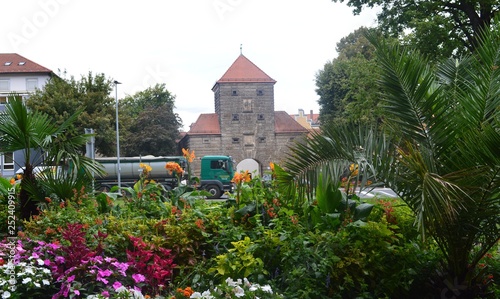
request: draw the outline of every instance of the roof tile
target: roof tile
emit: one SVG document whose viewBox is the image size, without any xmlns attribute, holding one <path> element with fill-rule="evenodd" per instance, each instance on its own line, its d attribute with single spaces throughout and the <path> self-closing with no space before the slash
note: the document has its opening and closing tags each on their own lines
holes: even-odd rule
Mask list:
<svg viewBox="0 0 500 299">
<path fill-rule="evenodd" d="M 52 73 L 52 71 L 18 54 L 14 53 L 0 53 L 0 73 L 6 74 L 7 73 Z"/>
<path fill-rule="evenodd" d="M 264 82 L 276 83 L 276 81 L 269 76 L 242 54 L 233 62 L 233 63 L 221 78 L 216 83 L 227 82 L 256 82 L 260 83 Z"/>
</svg>

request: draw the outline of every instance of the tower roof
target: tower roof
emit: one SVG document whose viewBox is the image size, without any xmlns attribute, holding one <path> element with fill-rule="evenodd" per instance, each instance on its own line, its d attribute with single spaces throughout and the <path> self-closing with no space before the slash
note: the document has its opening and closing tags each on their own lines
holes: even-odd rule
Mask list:
<svg viewBox="0 0 500 299">
<path fill-rule="evenodd" d="M 276 81 L 269 76 L 241 53 L 239 56 L 233 63 L 225 73 L 216 83 L 231 82 L 241 82 L 245 83 L 249 82 L 258 83 L 276 83 Z"/>
</svg>

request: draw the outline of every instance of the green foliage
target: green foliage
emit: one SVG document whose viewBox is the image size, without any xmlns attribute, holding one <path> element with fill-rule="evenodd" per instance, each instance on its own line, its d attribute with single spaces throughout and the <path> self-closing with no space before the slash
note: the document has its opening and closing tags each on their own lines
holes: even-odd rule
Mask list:
<svg viewBox="0 0 500 299">
<path fill-rule="evenodd" d="M 326 63 L 323 68 L 316 75 L 316 91 L 320 98 L 318 102 L 320 106 L 320 118 L 323 125 L 328 122 L 341 123 L 348 123 L 369 124 L 377 122 L 383 115 L 378 106 L 379 98 L 379 89 L 376 83 L 379 77 L 380 70 L 377 66 L 377 61 L 374 55 L 375 49 L 368 41 L 363 34 L 371 30 L 363 27 L 361 27 L 341 40 L 337 45 L 338 57 Z"/>
<path fill-rule="evenodd" d="M 346 2 L 348 6 L 353 7 L 353 14 L 359 14 L 365 7 L 376 7 L 380 8 L 377 16 L 379 27 L 385 34 L 397 37 L 405 32 L 412 32 L 410 42 L 413 46 L 417 46 L 421 52 L 432 55 L 437 59 L 449 57 L 453 54 L 459 56 L 469 51 L 473 51 L 477 48 L 479 36 L 483 30 L 488 30 L 492 28 L 500 7 L 497 2 L 488 0 L 472 1 L 451 1 L 447 0 L 431 1 L 380 1 L 372 0 L 368 1 L 350 0 L 331 0 L 335 2 Z"/>
<path fill-rule="evenodd" d="M 177 113 L 174 113 L 174 103 L 175 97 L 166 89 L 165 84 L 158 84 L 143 91 L 138 92 L 132 96 L 127 96 L 120 105 L 121 114 L 120 119 L 124 119 L 123 137 L 123 148 L 124 154 L 128 156 L 151 155 L 159 156 L 176 154 L 178 150 L 176 142 L 179 136 L 179 130 L 182 125 L 182 121 Z"/>
<path fill-rule="evenodd" d="M 258 245 L 252 242 L 249 237 L 245 237 L 242 241 L 231 242 L 234 248 L 229 249 L 227 253 L 220 255 L 216 257 L 217 267 L 209 269 L 209 273 L 215 271 L 225 279 L 230 277 L 237 278 L 248 278 L 252 276 L 259 282 L 259 276 L 268 273 L 264 268 L 263 261 L 259 258 L 254 256 L 253 252 L 257 249 Z"/>
<path fill-rule="evenodd" d="M 65 133 L 66 138 L 70 139 L 73 136 L 81 135 L 85 128 L 93 128 L 96 133 L 95 140 L 95 145 L 98 152 L 104 155 L 113 155 L 115 150 L 114 127 L 115 122 L 114 99 L 109 95 L 113 87 L 110 79 L 106 79 L 104 74 L 93 74 L 90 71 L 86 76 L 82 76 L 80 80 L 76 80 L 73 76 L 69 79 L 54 76 L 47 82 L 42 90 L 38 90 L 30 96 L 27 102 L 28 107 L 32 110 L 42 112 L 50 116 L 55 122 L 55 124 L 60 125 L 71 115 L 81 110 L 81 112 Z"/>
</svg>

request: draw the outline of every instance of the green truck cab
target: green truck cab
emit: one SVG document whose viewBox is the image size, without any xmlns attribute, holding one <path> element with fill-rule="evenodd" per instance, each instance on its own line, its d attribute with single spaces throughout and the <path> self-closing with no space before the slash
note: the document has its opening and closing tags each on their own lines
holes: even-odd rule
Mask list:
<svg viewBox="0 0 500 299">
<path fill-rule="evenodd" d="M 231 180 L 233 179 L 235 171 L 234 168 L 234 162 L 230 156 L 214 155 L 209 156 L 205 156 L 201 158 L 200 188 L 207 191 L 212 194 L 212 195 L 207 198 L 219 198 L 224 192 L 228 192 L 232 193 L 234 190 L 234 186 Z"/>
</svg>

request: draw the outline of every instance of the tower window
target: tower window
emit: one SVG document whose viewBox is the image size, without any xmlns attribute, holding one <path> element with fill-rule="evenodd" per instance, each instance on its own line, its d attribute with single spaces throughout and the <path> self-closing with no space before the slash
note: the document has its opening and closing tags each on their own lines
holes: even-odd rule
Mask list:
<svg viewBox="0 0 500 299">
<path fill-rule="evenodd" d="M 265 118 L 264 114 L 258 114 L 257 116 L 257 120 L 261 121 L 264 120 L 265 120 Z"/>
<path fill-rule="evenodd" d="M 263 96 L 264 95 L 264 91 L 260 89 L 258 89 L 257 92 L 257 96 Z"/>
<path fill-rule="evenodd" d="M 239 114 L 232 114 L 232 121 L 239 121 Z"/>
<path fill-rule="evenodd" d="M 235 89 L 233 89 L 231 93 L 232 96 L 237 96 L 238 95 L 238 91 Z"/>
<path fill-rule="evenodd" d="M 266 137 L 259 137 L 259 143 L 266 143 Z"/>
<path fill-rule="evenodd" d="M 232 138 L 232 143 L 234 144 L 238 144 L 240 141 L 240 139 L 235 137 Z"/>
</svg>

